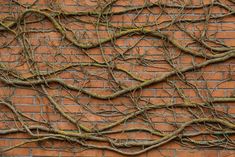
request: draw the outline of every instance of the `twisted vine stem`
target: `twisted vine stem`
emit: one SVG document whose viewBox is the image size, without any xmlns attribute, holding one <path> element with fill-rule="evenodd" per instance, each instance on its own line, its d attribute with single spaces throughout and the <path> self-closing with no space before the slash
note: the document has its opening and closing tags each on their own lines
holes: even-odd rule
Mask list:
<svg viewBox="0 0 235 157">
<path fill-rule="evenodd" d="M 52 3 L 45 8 L 37 7 L 37 0 L 31 6 L 26 6 L 16 1 L 11 1 L 23 9 L 15 19 L 10 21 L 4 19 L 0 20 L 0 32 L 13 37 L 0 46 L 1 53 L 15 42 L 21 46 L 20 58 L 15 62 L 20 62 L 27 67 L 28 75 L 16 70 L 19 65 L 13 66 L 0 60 L 0 69 L 1 73 L 0 80 L 4 87 L 8 87 L 14 89 L 12 93 L 7 96 L 1 96 L 0 108 L 6 107 L 13 116 L 9 118 L 17 124 L 15 128 L 1 128 L 0 135 L 6 137 L 11 134 L 23 133 L 28 135 L 30 139 L 17 144 L 0 150 L 2 154 L 29 143 L 41 142 L 51 140 L 72 142 L 76 144 L 75 148 L 86 149 L 99 149 L 112 151 L 128 156 L 141 154 L 152 149 L 156 149 L 171 142 L 177 142 L 182 145 L 192 148 L 199 147 L 218 147 L 228 149 L 234 149 L 233 135 L 235 134 L 234 116 L 229 113 L 216 108 L 219 104 L 228 105 L 235 102 L 234 94 L 230 93 L 228 97 L 216 98 L 207 86 L 208 80 L 203 77 L 204 69 L 215 64 L 223 63 L 235 59 L 235 48 L 224 43 L 219 40 L 213 40 L 208 37 L 208 29 L 210 22 L 224 19 L 228 17 L 234 17 L 234 1 L 228 1 L 230 5 L 217 1 L 207 4 L 196 5 L 192 4 L 169 4 L 158 1 L 154 3 L 146 3 L 141 6 L 133 7 L 117 11 L 111 11 L 120 0 L 115 0 L 105 4 L 99 3 L 94 11 L 86 11 L 72 12 L 64 11 L 62 8 L 55 10 Z M 43 60 L 38 61 L 36 57 L 38 47 L 42 46 L 41 43 L 35 47 L 30 41 L 33 34 L 42 33 L 46 31 L 27 28 L 31 24 L 38 24 L 42 22 L 48 22 L 52 24 L 53 30 L 48 32 L 55 32 L 60 36 L 62 41 L 76 49 L 75 59 L 77 54 L 87 57 L 87 62 L 79 59 L 71 63 L 66 54 L 61 53 L 54 56 L 54 64 Z M 42 120 L 32 117 L 25 113 L 21 109 L 12 98 L 16 89 L 29 89 L 37 92 L 40 97 L 46 98 L 46 105 L 51 106 L 58 115 L 63 117 L 65 121 L 76 127 L 73 129 L 57 128 L 52 125 L 50 119 Z M 135 14 L 134 22 L 143 11 L 148 11 L 152 14 L 151 9 L 161 9 L 159 16 L 170 16 L 170 9 L 182 10 L 181 14 L 161 22 L 157 21 L 135 25 L 121 25 L 111 22 L 113 18 L 129 14 Z M 65 109 L 59 98 L 69 99 L 82 108 L 82 114 L 87 112 L 103 119 L 104 125 L 100 126 L 92 122 L 88 125 Z M 140 94 L 147 89 L 159 84 L 166 84 L 175 91 L 167 94 L 172 96 L 171 102 L 155 103 Z M 162 43 L 156 51 L 161 50 L 163 58 L 156 60 L 143 55 L 131 55 L 132 50 L 138 50 L 138 46 L 147 37 Z M 166 63 L 171 70 L 150 78 L 139 76 L 123 66 L 119 62 L 130 63 L 137 67 L 142 66 L 148 68 L 153 67 L 158 68 L 157 63 Z M 95 29 L 97 38 L 96 42 L 83 42 L 76 33 L 65 24 L 66 20 L 82 24 L 87 24 Z M 152 119 L 163 110 L 169 112 L 174 122 L 164 122 L 175 129 L 165 132 L 155 127 Z M 96 110 L 90 108 L 89 103 L 85 104 L 79 100 L 84 97 L 105 103 L 114 108 L 115 112 L 109 115 Z M 101 94 L 86 86 L 90 82 L 89 78 L 94 76 L 97 80 L 102 79 L 108 82 L 109 94 Z M 202 72 L 200 77 L 206 84 L 203 88 L 209 93 L 204 94 L 198 86 L 190 82 L 186 75 L 197 72 Z M 112 135 L 121 134 L 138 133 L 141 132 L 153 136 L 152 139 L 141 140 L 128 138 L 116 138 Z M 166 33 L 171 27 L 185 33 L 192 43 L 185 44 L 180 40 Z M 80 71 L 85 76 L 79 82 L 74 76 L 72 83 L 60 76 L 71 70 Z M 124 50 L 122 47 L 118 46 L 115 42 L 126 37 L 131 38 L 142 37 L 131 46 Z M 192 61 L 188 66 L 180 66 L 174 61 L 183 56 L 188 56 L 201 61 L 196 63 Z M 196 11 L 204 9 L 208 11 L 196 19 L 184 18 L 188 11 Z M 199 100 L 195 101 L 174 81 L 182 83 L 194 92 Z M 126 111 L 120 111 L 113 102 L 117 99 L 129 99 L 125 103 L 131 102 L 131 108 L 126 104 L 122 104 Z M 176 115 L 178 109 L 185 111 L 188 115 L 187 121 L 178 122 Z M 199 35 L 186 29 L 187 24 L 195 25 L 199 24 L 204 26 L 202 30 L 199 29 Z M 95 68 L 105 70 L 107 76 L 99 76 L 99 74 L 92 74 L 84 69 Z M 137 128 L 121 127 L 140 120 L 146 127 Z M 118 72 L 124 75 L 135 84 L 131 86 L 125 84 L 123 80 L 118 77 Z M 233 71 L 229 69 L 227 78 L 220 83 L 233 81 Z M 116 55 L 107 55 L 105 50 L 106 46 L 114 48 Z M 214 8 L 224 9 L 225 13 L 219 14 L 211 13 Z M 55 95 L 51 94 L 52 89 L 60 90 L 67 94 Z M 58 67 L 56 59 L 57 55 L 65 59 Z M 104 26 L 108 33 L 104 38 L 100 33 Z M 212 138 L 212 140 L 196 140 L 199 136 Z M 99 59 L 90 52 L 100 50 Z M 178 56 L 173 54 L 172 47 L 180 52 Z M 45 64 L 49 70 L 45 71 L 40 64 Z M 105 117 L 114 118 L 106 121 Z M 133 152 L 132 148 L 139 148 Z M 175 97 L 181 100 L 176 102 Z M 99 142 L 105 143 L 102 147 Z M 190 44 L 197 44 L 191 47 Z M 157 47 L 153 43 L 152 47 Z"/>
</svg>

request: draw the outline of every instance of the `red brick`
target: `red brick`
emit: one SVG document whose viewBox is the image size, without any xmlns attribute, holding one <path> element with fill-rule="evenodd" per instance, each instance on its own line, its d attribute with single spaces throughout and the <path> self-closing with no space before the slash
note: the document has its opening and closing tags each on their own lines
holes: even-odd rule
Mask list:
<svg viewBox="0 0 235 157">
<path fill-rule="evenodd" d="M 172 149 L 167 150 L 161 149 L 154 149 L 147 152 L 147 157 L 155 157 L 153 156 L 160 157 L 174 157 L 175 155 L 175 150 L 170 150 Z"/>
<path fill-rule="evenodd" d="M 30 149 L 28 148 L 16 148 L 14 149 L 9 151 L 1 154 L 0 152 L 0 155 L 5 156 L 30 156 Z"/>
<path fill-rule="evenodd" d="M 232 150 L 220 150 L 219 153 L 219 157 L 234 157 L 235 156 L 235 152 Z"/>
<path fill-rule="evenodd" d="M 188 156 L 193 157 L 200 157 L 198 156 L 203 157 L 218 157 L 218 150 L 177 150 L 176 153 L 176 157 L 190 157 Z"/>
</svg>

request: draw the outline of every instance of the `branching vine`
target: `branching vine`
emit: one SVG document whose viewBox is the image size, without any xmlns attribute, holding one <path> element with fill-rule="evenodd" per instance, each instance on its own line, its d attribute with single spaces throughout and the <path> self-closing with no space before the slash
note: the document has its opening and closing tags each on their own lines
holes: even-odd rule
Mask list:
<svg viewBox="0 0 235 157">
<path fill-rule="evenodd" d="M 81 6 L 76 4 L 74 11 L 59 1 L 48 1 L 42 5 L 40 0 L 36 0 L 29 4 L 24 4 L 17 0 L 12 0 L 0 5 L 0 8 L 8 10 L 7 14 L 0 15 L 0 107 L 1 111 L 0 130 L 0 137 L 6 137 L 21 133 L 28 137 L 15 144 L 0 148 L 2 154 L 30 143 L 46 144 L 43 147 L 48 148 L 46 141 L 64 141 L 71 145 L 71 151 L 77 152 L 88 149 L 98 149 L 112 151 L 124 155 L 138 155 L 171 143 L 177 143 L 185 147 L 194 148 L 212 148 L 235 149 L 234 137 L 235 133 L 235 118 L 231 110 L 234 110 L 235 94 L 234 70 L 235 46 L 224 40 L 219 36 L 223 31 L 226 20 L 234 19 L 235 11 L 235 2 L 231 0 L 213 0 L 209 3 L 185 1 L 180 0 L 168 2 L 159 0 L 154 2 L 146 1 L 128 6 L 124 6 L 122 0 L 116 0 L 91 2 L 83 11 L 79 11 Z M 27 102 L 22 102 L 22 97 L 26 96 Z M 144 139 L 138 138 L 141 134 L 145 134 Z M 38 111 L 26 111 L 34 108 Z M 27 105 L 31 98 L 33 103 Z M 224 71 L 220 72 L 220 65 Z M 65 126 L 59 125 L 66 122 Z M 218 75 L 218 79 L 212 80 Z"/>
</svg>

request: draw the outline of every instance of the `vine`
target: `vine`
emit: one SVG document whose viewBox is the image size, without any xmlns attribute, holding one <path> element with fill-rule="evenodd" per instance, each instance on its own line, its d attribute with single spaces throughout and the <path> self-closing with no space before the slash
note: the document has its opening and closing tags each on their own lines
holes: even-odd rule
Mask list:
<svg viewBox="0 0 235 157">
<path fill-rule="evenodd" d="M 228 111 L 235 102 L 234 91 L 228 90 L 226 96 L 215 97 L 214 92 L 220 89 L 219 86 L 230 82 L 234 84 L 234 71 L 231 67 L 235 57 L 235 48 L 216 36 L 220 33 L 219 24 L 223 24 L 226 18 L 234 18 L 235 10 L 235 2 L 231 0 L 224 1 L 216 0 L 206 4 L 201 1 L 200 3 L 184 1 L 175 1 L 170 3 L 162 1 L 150 2 L 146 1 L 140 5 L 122 6 L 122 0 L 99 1 L 93 6 L 89 6 L 83 11 L 77 11 L 80 6 L 76 6 L 76 11 L 63 9 L 62 2 L 48 1 L 43 5 L 37 0 L 29 4 L 24 4 L 19 1 L 13 0 L 4 5 L 18 8 L 17 12 L 9 11 L 6 17 L 0 19 L 0 38 L 2 39 L 0 47 L 0 73 L 1 91 L 0 108 L 5 112 L 1 114 L 0 136 L 5 137 L 21 133 L 25 134 L 28 138 L 8 147 L 2 147 L 0 151 L 2 154 L 30 143 L 43 143 L 47 141 L 64 141 L 76 148 L 68 151 L 82 151 L 88 149 L 95 149 L 108 150 L 124 155 L 138 155 L 153 149 L 157 149 L 164 145 L 175 142 L 185 147 L 194 148 L 202 147 L 203 148 L 212 147 L 228 149 L 234 149 L 235 122 L 234 115 Z M 30 95 L 47 109 L 32 114 L 24 112 L 16 100 L 17 91 L 31 91 Z M 223 74 L 223 79 L 212 88 L 205 69 L 226 64 L 228 68 Z M 69 128 L 59 127 L 51 114 L 69 124 Z M 70 105 L 66 106 L 67 101 L 75 105 L 79 111 L 69 112 Z M 137 135 L 143 133 L 147 139 L 138 139 Z M 183 39 L 174 35 L 178 32 L 185 35 Z M 150 45 L 150 52 L 139 45 Z M 146 96 L 148 91 L 157 91 L 154 95 Z M 167 126 L 166 131 L 160 127 L 162 122 Z M 154 20 L 148 19 L 143 22 L 138 22 L 148 17 L 154 17 Z M 200 13 L 192 18 L 188 16 L 196 12 Z M 186 64 L 182 63 L 184 58 L 188 59 Z M 51 149 L 45 143 L 44 149 Z M 90 116 L 94 116 L 96 120 L 90 120 Z M 116 22 L 121 16 L 124 20 Z M 131 43 L 123 47 L 122 43 Z M 12 61 L 3 61 L 10 57 Z M 8 121 L 12 122 L 12 126 L 8 126 Z M 213 32 L 209 30 L 215 25 Z M 220 110 L 222 106 L 228 110 Z M 98 87 L 101 81 L 103 87 Z M 132 127 L 133 122 L 138 127 Z M 131 15 L 131 20 L 126 17 Z M 156 72 L 151 73 L 151 69 Z"/>
</svg>

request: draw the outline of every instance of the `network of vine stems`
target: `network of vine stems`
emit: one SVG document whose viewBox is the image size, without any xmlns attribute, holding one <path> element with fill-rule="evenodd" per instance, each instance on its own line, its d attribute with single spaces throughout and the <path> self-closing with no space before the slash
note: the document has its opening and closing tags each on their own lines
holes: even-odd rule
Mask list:
<svg viewBox="0 0 235 157">
<path fill-rule="evenodd" d="M 235 58 L 235 48 L 227 45 L 219 40 L 208 38 L 208 28 L 211 22 L 218 21 L 223 24 L 223 18 L 234 17 L 235 11 L 235 1 L 231 0 L 224 1 L 214 0 L 207 4 L 202 2 L 197 4 L 178 1 L 169 3 L 164 1 L 149 2 L 147 1 L 140 6 L 126 6 L 119 10 L 114 10 L 120 0 L 104 1 L 97 2 L 97 6 L 87 11 L 64 11 L 56 1 L 47 2 L 44 6 L 40 8 L 37 0 L 30 4 L 23 4 L 19 1 L 13 0 L 8 3 L 21 9 L 14 18 L 9 21 L 10 15 L 0 21 L 0 31 L 2 36 L 13 36 L 1 45 L 0 53 L 16 43 L 21 47 L 21 59 L 16 61 L 26 65 L 29 75 L 24 75 L 0 59 L 0 79 L 2 86 L 12 89 L 28 89 L 33 90 L 48 101 L 47 105 L 52 107 L 55 112 L 76 128 L 71 130 L 54 127 L 48 119 L 40 120 L 31 117 L 22 111 L 20 107 L 15 105 L 13 100 L 14 92 L 6 96 L 1 96 L 0 108 L 8 108 L 8 113 L 12 113 L 11 120 L 17 123 L 15 128 L 4 128 L 0 129 L 1 138 L 14 134 L 20 133 L 27 134 L 29 138 L 8 147 L 1 148 L 0 153 L 5 153 L 29 143 L 42 143 L 46 141 L 64 141 L 76 148 L 77 152 L 89 149 L 98 149 L 112 151 L 125 155 L 137 155 L 153 149 L 159 149 L 164 145 L 175 142 L 185 147 L 194 148 L 212 148 L 235 149 L 233 138 L 235 131 L 235 120 L 232 114 L 220 110 L 215 107 L 221 104 L 228 105 L 235 102 L 235 96 L 231 93 L 226 97 L 213 97 L 212 95 L 203 93 L 195 84 L 191 83 L 187 77 L 187 73 L 201 73 L 201 78 L 204 82 L 208 81 L 203 76 L 203 68 L 231 60 Z M 50 24 L 54 32 L 61 36 L 61 41 L 71 46 L 88 58 L 90 62 L 67 62 L 59 67 L 42 60 L 38 62 L 35 57 L 36 49 L 31 42 L 32 36 L 37 33 L 46 33 L 38 29 L 30 29 L 27 25 L 38 24 L 45 21 Z M 89 77 L 87 77 L 84 84 L 71 83 L 63 79 L 60 75 L 76 68 L 81 69 L 87 76 L 92 75 L 85 70 L 91 68 L 101 69 L 107 73 L 107 78 L 93 74 L 97 80 L 102 79 L 108 82 L 110 90 L 107 95 L 85 87 L 89 82 Z M 107 121 L 102 125 L 94 127 L 93 122 L 84 123 L 62 107 L 59 97 L 68 99 L 81 106 L 85 112 L 89 112 L 104 119 L 115 118 Z M 103 102 L 115 108 L 115 104 L 109 104 L 113 100 L 128 99 L 130 104 L 129 108 L 123 104 L 128 110 L 124 112 L 116 110 L 115 113 L 105 114 L 96 111 L 79 102 L 79 97 L 85 97 Z M 129 62 L 130 60 L 137 66 L 151 67 L 151 65 L 160 62 L 167 63 L 171 69 L 167 72 L 148 79 L 118 65 L 117 62 Z M 155 103 L 140 94 L 141 92 L 155 85 L 164 83 L 174 90 L 172 97 L 180 98 L 179 102 L 172 101 L 163 103 Z M 135 56 L 130 54 L 144 38 L 156 39 L 162 44 L 157 51 L 161 50 L 162 59 L 156 60 L 149 58 L 144 54 Z M 144 12 L 150 12 L 154 10 L 160 10 L 155 21 L 138 24 L 125 24 L 125 18 L 122 24 L 117 24 L 111 20 L 118 16 L 134 14 L 136 19 Z M 96 30 L 96 41 L 87 42 L 79 37 L 74 30 L 67 27 L 65 20 L 71 20 L 76 23 L 90 25 Z M 173 122 L 164 122 L 172 126 L 173 130 L 164 132 L 153 125 L 152 116 L 164 110 L 172 114 Z M 184 33 L 193 43 L 185 45 L 176 38 L 165 32 L 171 28 Z M 174 61 L 183 55 L 199 58 L 200 62 L 181 66 Z M 115 42 L 125 37 L 139 39 L 136 43 L 126 49 L 120 48 Z M 112 135 L 143 133 L 152 137 L 140 140 L 131 138 L 118 138 Z M 177 80 L 195 92 L 198 99 L 195 101 L 189 97 L 179 85 L 175 84 L 173 80 Z M 178 124 L 174 115 L 178 110 L 182 110 L 190 116 L 188 120 Z M 132 127 L 119 127 L 132 121 L 141 121 L 146 127 L 133 128 Z M 202 10 L 200 18 L 185 18 L 186 12 Z M 199 35 L 187 30 L 185 25 L 202 25 L 203 29 L 198 29 Z M 135 84 L 131 86 L 126 85 L 117 75 L 121 73 Z M 119 50 L 114 55 L 108 56 L 105 51 L 107 45 Z M 67 95 L 54 95 L 49 91 L 53 89 L 63 90 Z M 229 69 L 227 78 L 220 83 L 232 81 L 233 73 Z M 110 34 L 104 37 L 100 37 L 100 31 L 101 27 L 106 29 Z M 101 60 L 90 54 L 93 50 L 100 51 Z M 40 66 L 41 62 L 51 69 L 45 72 Z M 172 18 L 162 21 L 158 20 L 163 16 L 171 16 Z M 213 13 L 214 8 L 221 9 L 222 13 Z M 169 11 L 177 10 L 176 15 L 170 15 Z M 66 59 L 65 48 L 60 55 Z M 177 50 L 180 54 L 175 55 L 173 50 Z M 204 89 L 210 91 L 205 85 Z"/>
</svg>

